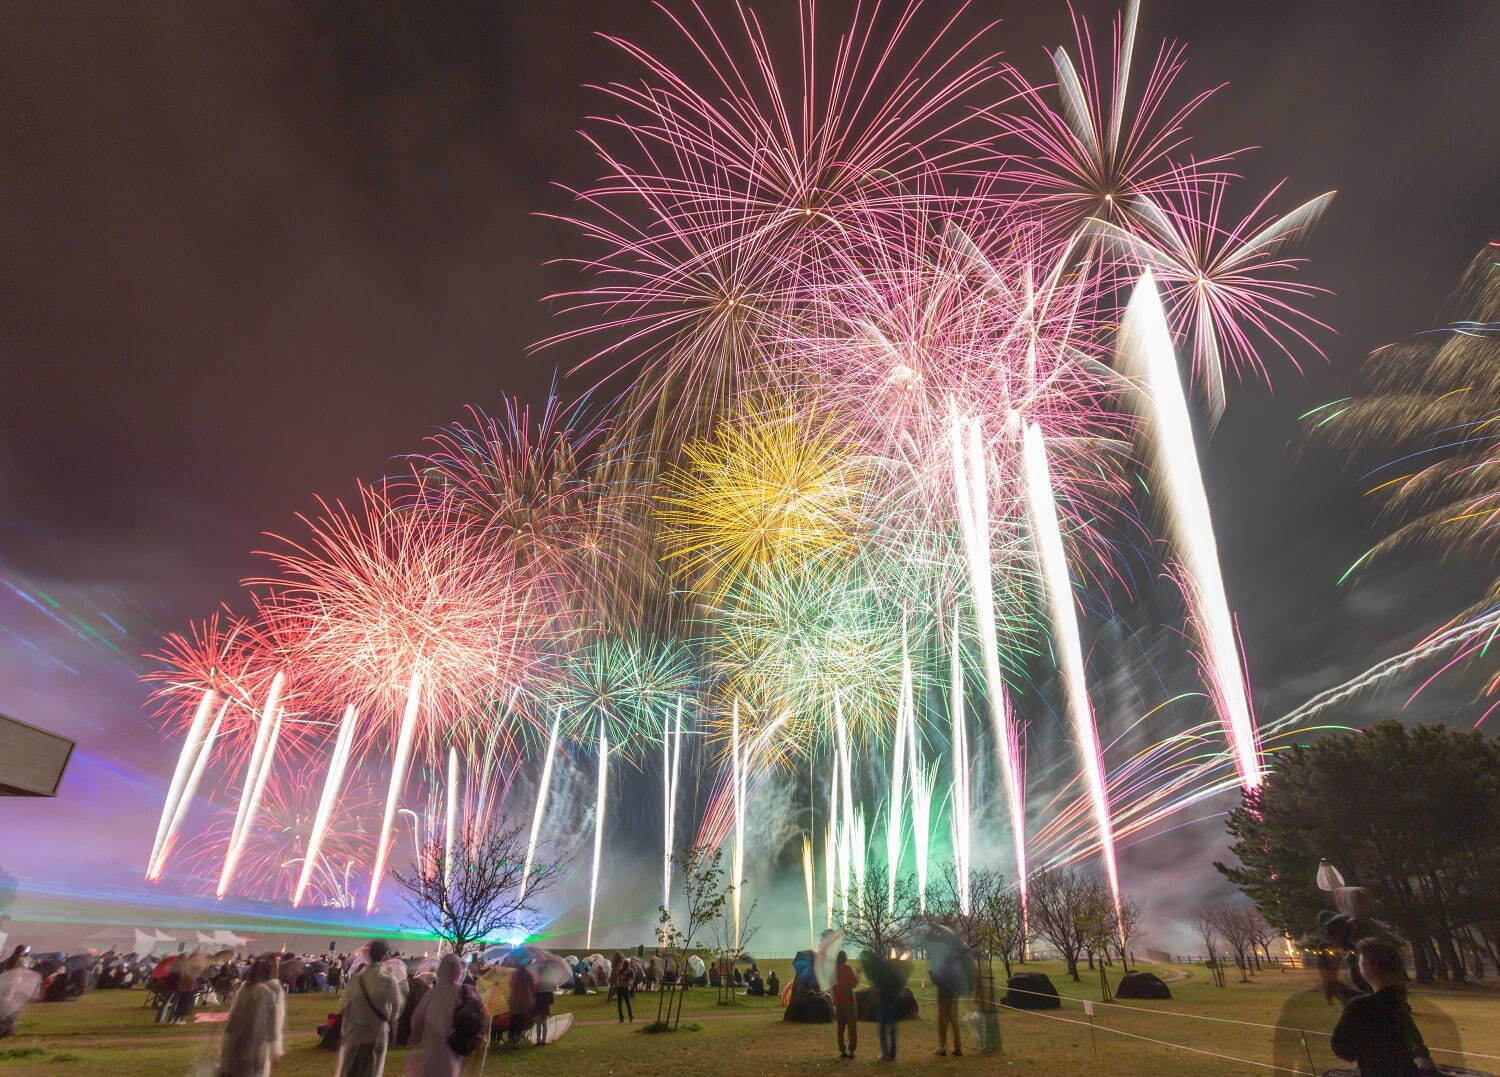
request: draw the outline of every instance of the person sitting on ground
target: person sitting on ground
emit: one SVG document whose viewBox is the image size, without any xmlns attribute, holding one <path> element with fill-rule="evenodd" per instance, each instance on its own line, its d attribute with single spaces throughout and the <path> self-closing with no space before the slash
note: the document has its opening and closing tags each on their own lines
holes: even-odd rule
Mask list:
<svg viewBox="0 0 1500 1077">
<path fill-rule="evenodd" d="M 779 998 L 780 992 L 780 984 L 777 974 L 774 969 L 769 974 L 766 983 L 767 994 Z"/>
</svg>

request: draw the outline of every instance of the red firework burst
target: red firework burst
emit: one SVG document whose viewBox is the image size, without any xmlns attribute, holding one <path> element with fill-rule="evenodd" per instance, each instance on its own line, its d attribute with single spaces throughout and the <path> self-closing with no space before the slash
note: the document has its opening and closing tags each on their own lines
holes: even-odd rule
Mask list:
<svg viewBox="0 0 1500 1077">
<path fill-rule="evenodd" d="M 537 661 L 538 649 L 550 630 L 546 601 L 552 581 L 536 562 L 518 563 L 514 550 L 486 541 L 484 534 L 453 525 L 452 515 L 427 499 L 396 496 L 395 486 L 361 486 L 357 508 L 323 501 L 319 518 L 303 517 L 309 537 L 268 554 L 282 572 L 281 577 L 248 581 L 260 589 L 256 606 L 281 655 L 312 695 L 335 705 L 353 701 L 361 707 L 361 740 L 367 743 L 393 726 L 412 677 L 420 677 L 422 696 L 419 740 L 432 747 L 448 736 L 469 734 L 491 717 L 490 709 L 520 687 Z"/>
</svg>

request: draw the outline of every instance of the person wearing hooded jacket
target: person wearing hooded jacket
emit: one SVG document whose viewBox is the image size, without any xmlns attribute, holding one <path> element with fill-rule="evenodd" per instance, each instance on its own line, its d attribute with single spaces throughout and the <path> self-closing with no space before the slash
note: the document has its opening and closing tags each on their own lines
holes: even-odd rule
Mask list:
<svg viewBox="0 0 1500 1077">
<path fill-rule="evenodd" d="M 465 972 L 462 958 L 452 953 L 443 956 L 439 963 L 434 986 L 427 991 L 412 1016 L 410 1042 L 405 1067 L 405 1077 L 459 1077 L 465 1056 L 455 1052 L 448 1042 L 454 1030 L 455 1016 L 463 1004 L 479 1005 L 479 998 L 476 989 L 464 982 Z"/>
<path fill-rule="evenodd" d="M 372 940 L 368 945 L 369 963 L 357 973 L 349 977 L 343 997 L 338 1077 L 382 1077 L 387 1053 L 393 1030 L 406 996 L 407 984 L 386 972 L 382 965 L 390 951 L 384 940 Z"/>
<path fill-rule="evenodd" d="M 235 995 L 228 1014 L 219 1054 L 219 1077 L 270 1077 L 274 1063 L 284 1054 L 283 1038 L 285 1019 L 284 991 L 278 976 L 277 958 L 263 958 L 254 965 L 248 978 Z"/>
</svg>

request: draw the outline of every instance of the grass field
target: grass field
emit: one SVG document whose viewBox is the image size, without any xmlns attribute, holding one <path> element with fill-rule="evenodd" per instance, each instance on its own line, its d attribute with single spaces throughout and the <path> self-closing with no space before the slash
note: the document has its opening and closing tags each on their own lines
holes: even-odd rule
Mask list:
<svg viewBox="0 0 1500 1077">
<path fill-rule="evenodd" d="M 1216 988 L 1201 968 L 1165 967 L 1153 970 L 1171 981 L 1173 1001 L 1095 1004 L 1093 1035 L 1079 1000 L 1100 998 L 1096 979 L 1070 984 L 1056 965 L 1028 965 L 1026 969 L 1047 972 L 1068 1000 L 1061 1009 L 1041 1014 L 1002 1010 L 1002 1051 L 983 1057 L 970 1041 L 964 1058 L 938 1058 L 930 987 L 915 968 L 912 983 L 923 1008 L 919 1019 L 900 1023 L 900 1055 L 894 1071 L 1174 1077 L 1178 1075 L 1271 1073 L 1277 1064 L 1307 1073 L 1309 1048 L 1318 1071 L 1334 1064 L 1325 1037 L 1310 1035 L 1305 1049 L 1297 1033 L 1262 1027 L 1279 1023 L 1284 1011 L 1299 1024 L 1329 1029 L 1337 1014 L 1318 997 L 1302 995 L 1302 973 L 1266 971 L 1248 983 Z M 656 995 L 636 995 L 636 1026 L 620 1025 L 604 995 L 559 995 L 557 1010 L 575 1012 L 574 1029 L 556 1045 L 490 1052 L 485 1072 L 620 1073 L 764 1072 L 770 1070 L 841 1071 L 875 1064 L 875 1025 L 861 1024 L 859 1056 L 853 1063 L 837 1059 L 832 1026 L 787 1025 L 773 1000 L 740 998 L 735 1006 L 718 1006 L 713 989 L 690 991 L 682 1022 L 698 1030 L 644 1036 L 638 1029 L 656 1015 Z M 132 1076 L 210 1073 L 220 1025 L 155 1026 L 141 991 L 90 992 L 79 1002 L 31 1006 L 21 1015 L 16 1035 L 0 1042 L 0 1077 L 70 1074 Z M 1457 991 L 1414 991 L 1413 1005 L 1430 1046 L 1449 1047 L 1461 1041 L 1469 1067 L 1500 1072 L 1500 989 L 1483 987 Z M 316 1049 L 313 1030 L 337 1004 L 331 996 L 295 995 L 288 999 L 287 1053 L 274 1070 L 277 1075 L 331 1074 L 335 1056 Z M 763 972 L 775 967 L 783 981 L 790 973 L 790 962 L 762 961 Z M 386 1073 L 400 1075 L 404 1052 L 393 1051 Z M 1439 1061 L 1457 1063 L 1456 1056 L 1439 1054 Z M 464 1072 L 480 1071 L 475 1057 Z"/>
</svg>

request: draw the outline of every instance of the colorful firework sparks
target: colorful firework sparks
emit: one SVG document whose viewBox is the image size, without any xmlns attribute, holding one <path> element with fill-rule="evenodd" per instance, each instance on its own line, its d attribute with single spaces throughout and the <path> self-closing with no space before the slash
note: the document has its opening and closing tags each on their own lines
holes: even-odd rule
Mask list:
<svg viewBox="0 0 1500 1077">
<path fill-rule="evenodd" d="M 810 0 L 798 0 L 795 55 L 740 2 L 732 33 L 692 4 L 669 18 L 701 71 L 682 73 L 645 48 L 611 38 L 641 69 L 641 79 L 600 87 L 615 113 L 591 121 L 602 173 L 564 219 L 595 246 L 582 288 L 561 298 L 577 323 L 549 342 L 583 344 L 612 397 L 604 423 L 552 398 L 536 413 L 513 401 L 437 432 L 406 474 L 360 489 L 355 505 L 322 502 L 304 537 L 272 553 L 276 575 L 249 582 L 254 619 L 216 618 L 166 642 L 157 695 L 167 722 L 185 738 L 147 868 L 158 879 L 208 769 L 229 773 L 234 822 L 212 832 L 225 854 L 217 889 L 269 868 L 267 828 L 301 850 L 287 893 L 346 899 L 350 883 L 328 874 L 355 833 L 369 911 L 400 832 L 442 840 L 496 814 L 518 768 L 535 774 L 528 859 L 577 782 L 592 783 L 593 821 L 588 933 L 594 929 L 607 819 L 618 801 L 663 811 L 662 904 L 670 904 L 673 834 L 734 843 L 735 876 L 746 859 L 748 801 L 808 765 L 802 895 L 812 911 L 821 836 L 828 906 L 866 875 L 866 830 L 883 817 L 892 868 L 911 850 L 921 877 L 940 840 L 945 767 L 949 831 L 966 880 L 980 815 L 1006 826 L 1022 891 L 1028 866 L 1097 855 L 1115 884 L 1115 839 L 1150 831 L 1203 799 L 1258 780 L 1260 751 L 1173 349 L 1180 340 L 1216 417 L 1227 371 L 1256 368 L 1266 340 L 1288 354 L 1310 345 L 1291 248 L 1327 206 L 1327 194 L 1279 216 L 1258 203 L 1234 225 L 1223 159 L 1187 157 L 1187 127 L 1206 93 L 1173 105 L 1184 50 L 1165 44 L 1140 74 L 1135 0 L 1120 17 L 1105 61 L 1080 20 L 1077 49 L 1051 55 L 1057 86 L 1043 88 L 1000 60 L 991 24 L 917 0 L 860 0 L 848 25 L 829 35 Z M 1134 587 L 1137 561 L 1181 584 L 1200 674 L 1222 733 L 1197 724 L 1132 757 L 1089 702 L 1088 617 Z M 1060 664 L 1078 770 L 1055 788 L 1028 789 L 1027 742 L 1046 734 L 1014 707 Z M 677 826 L 675 813 L 704 789 L 678 790 L 683 736 L 718 750 L 699 825 Z M 288 752 L 319 776 L 292 826 L 280 776 Z M 659 758 L 665 795 L 637 798 L 611 754 L 644 768 Z M 1159 565 L 1148 524 L 1162 508 L 1173 558 Z M 566 757 L 572 748 L 596 756 L 588 777 Z M 378 771 L 383 798 L 351 792 Z M 1037 821 L 1034 802 L 1050 799 L 1058 815 Z"/>
<path fill-rule="evenodd" d="M 827 742 L 835 706 L 841 706 L 857 740 L 887 739 L 887 726 L 894 721 L 902 654 L 901 610 L 892 593 L 858 565 L 815 561 L 798 564 L 767 564 L 746 575 L 716 612 L 717 630 L 709 641 L 714 667 L 724 680 L 728 694 L 745 700 L 747 727 L 784 719 L 784 735 L 774 749 L 783 756 Z"/>
<path fill-rule="evenodd" d="M 577 194 L 583 210 L 569 221 L 604 250 L 582 266 L 598 279 L 592 288 L 569 297 L 586 324 L 555 339 L 605 335 L 594 363 L 611 358 L 634 371 L 637 390 L 627 407 L 626 426 L 647 431 L 656 446 L 677 446 L 708 431 L 714 418 L 744 390 L 758 387 L 759 330 L 794 317 L 800 268 L 857 234 L 877 234 L 879 221 L 895 219 L 925 199 L 935 174 L 957 179 L 994 156 L 977 134 L 970 95 L 986 94 L 1002 73 L 987 25 L 969 34 L 959 28 L 968 4 L 960 4 L 924 39 L 918 28 L 924 0 L 872 1 L 858 5 L 848 25 L 828 33 L 810 0 L 798 0 L 801 57 L 786 64 L 755 13 L 738 2 L 735 34 L 722 31 L 694 4 L 688 17 L 668 16 L 702 66 L 700 85 L 648 50 L 620 38 L 609 39 L 642 67 L 642 79 L 598 87 L 620 113 L 596 118 L 591 138 L 606 172 L 595 186 Z M 897 57 L 918 57 L 904 69 Z"/>
<path fill-rule="evenodd" d="M 684 463 L 663 475 L 657 512 L 665 527 L 661 542 L 666 559 L 701 593 L 716 600 L 748 573 L 761 565 L 801 563 L 813 559 L 850 555 L 855 551 L 864 469 L 846 432 L 809 418 L 755 409 L 755 414 L 723 425 L 712 441 L 691 443 L 684 451 Z"/>
<path fill-rule="evenodd" d="M 538 646 L 549 629 L 544 588 L 554 577 L 517 562 L 514 551 L 486 541 L 483 535 L 449 525 L 447 514 L 423 501 L 404 499 L 394 487 L 361 485 L 357 508 L 323 502 L 320 518 L 303 517 L 309 537 L 268 553 L 281 575 L 256 580 L 258 612 L 290 664 L 334 707 L 355 701 L 368 711 L 368 735 L 382 722 L 393 722 L 414 675 L 422 680 L 425 740 L 464 727 L 526 680 L 536 667 Z"/>
<path fill-rule="evenodd" d="M 1323 327 L 1294 304 L 1323 290 L 1290 278 L 1301 260 L 1287 256 L 1287 249 L 1301 239 L 1327 209 L 1336 192 L 1327 192 L 1280 216 L 1268 217 L 1263 211 L 1274 190 L 1236 224 L 1220 224 L 1227 183 L 1218 178 L 1155 197 L 1142 194 L 1131 202 L 1133 212 L 1125 228 L 1103 220 L 1095 222 L 1099 233 L 1156 275 L 1169 321 L 1189 342 L 1194 380 L 1205 396 L 1211 418 L 1216 421 L 1225 408 L 1225 371 L 1249 368 L 1266 377 L 1256 340 L 1269 342 L 1297 365 L 1287 337 L 1320 355 L 1306 328 Z"/>
<path fill-rule="evenodd" d="M 309 865 L 305 864 L 316 813 L 310 807 L 319 799 L 309 771 L 301 777 L 279 776 L 266 784 L 256 822 L 245 841 L 240 873 L 245 894 L 262 900 L 292 902 L 299 885 L 305 889 L 303 903 L 317 907 L 353 908 L 357 902 L 351 888 L 365 881 L 360 866 L 366 863 L 375 844 L 371 810 L 378 804 L 368 788 L 360 786 L 347 790 L 327 823 L 320 850 Z M 211 823 L 184 848 L 180 858 L 184 872 L 200 881 L 205 892 L 213 892 L 218 882 L 220 858 L 235 821 L 227 815 Z"/>
<path fill-rule="evenodd" d="M 1500 529 L 1500 439 L 1496 435 L 1496 416 L 1500 409 L 1500 247 L 1500 243 L 1491 242 L 1471 261 L 1454 295 L 1455 313 L 1442 328 L 1375 351 L 1367 363 L 1369 393 L 1332 402 L 1304 415 L 1315 435 L 1355 451 L 1396 447 L 1402 454 L 1365 474 L 1368 494 L 1381 499 L 1387 534 L 1351 566 L 1343 578 L 1372 567 L 1400 549 L 1430 549 L 1443 557 L 1461 555 L 1492 559 Z M 1428 654 L 1436 642 L 1445 650 L 1464 627 L 1485 623 L 1500 596 L 1498 577 L 1473 606 L 1408 654 Z M 1494 632 L 1465 635 L 1463 647 L 1433 676 L 1490 653 Z M 1489 672 L 1483 694 L 1493 696 L 1500 687 L 1500 674 Z M 1493 705 L 1480 716 L 1480 724 L 1494 712 Z"/>
<path fill-rule="evenodd" d="M 587 426 L 579 407 L 568 408 L 552 395 L 534 419 L 531 408 L 506 398 L 501 417 L 470 406 L 467 423 L 454 423 L 429 438 L 430 451 L 411 458 L 418 481 L 413 492 L 462 527 L 478 531 L 483 540 L 537 575 L 537 582 L 592 580 L 629 546 L 629 535 L 623 524 L 632 506 L 632 492 L 605 484 L 598 457 L 607 432 L 603 425 Z"/>
<path fill-rule="evenodd" d="M 1075 15 L 1077 59 L 1060 46 L 1051 53 L 1057 101 L 1054 106 L 1046 89 L 1013 69 L 1008 73 L 1022 107 L 994 109 L 989 114 L 995 124 L 1028 151 L 1007 178 L 1019 188 L 1021 198 L 1037 206 L 1053 232 L 1067 235 L 1088 217 L 1117 221 L 1130 215 L 1136 197 L 1157 198 L 1182 192 L 1219 176 L 1207 170 L 1232 158 L 1233 154 L 1183 162 L 1180 154 L 1190 140 L 1184 126 L 1216 89 L 1200 92 L 1174 108 L 1169 101 L 1184 67 L 1185 47 L 1163 42 L 1137 99 L 1130 95 L 1140 0 L 1130 0 L 1114 24 L 1109 62 L 1100 63 L 1089 26 Z"/>
</svg>

